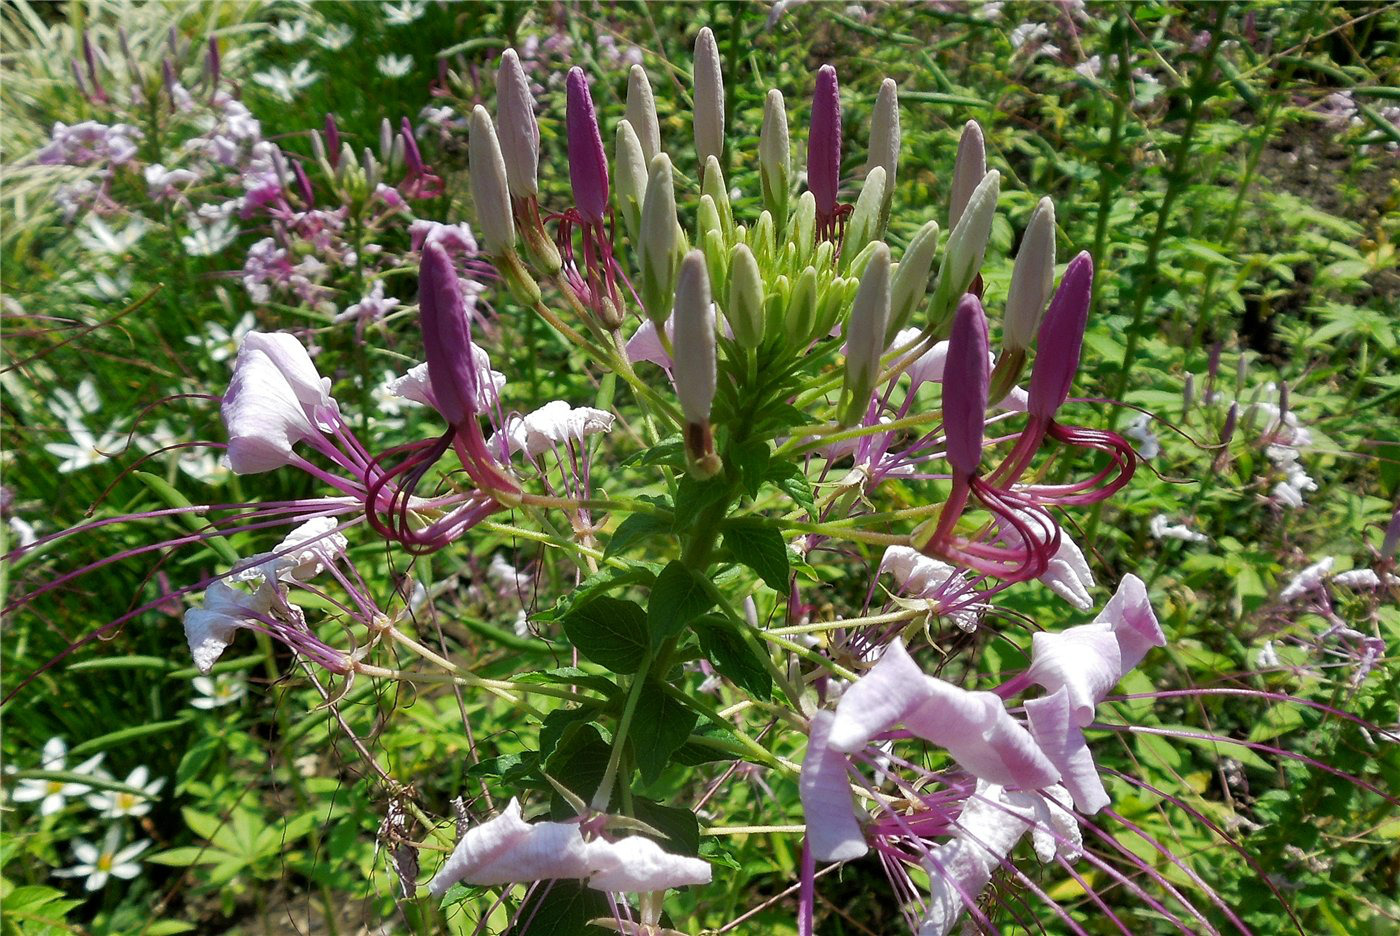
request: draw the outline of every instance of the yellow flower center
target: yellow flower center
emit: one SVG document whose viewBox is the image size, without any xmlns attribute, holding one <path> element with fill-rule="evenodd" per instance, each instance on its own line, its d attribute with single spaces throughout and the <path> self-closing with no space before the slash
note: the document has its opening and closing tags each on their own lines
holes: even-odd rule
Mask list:
<svg viewBox="0 0 1400 936">
<path fill-rule="evenodd" d="M 60 781 L 49 780 L 47 783 L 46 789 L 48 794 L 56 794 L 61 792 L 64 784 Z"/>
<path fill-rule="evenodd" d="M 110 872 L 113 865 L 114 855 L 110 853 L 105 853 L 100 855 L 96 863 L 96 869 L 105 872 Z"/>
</svg>

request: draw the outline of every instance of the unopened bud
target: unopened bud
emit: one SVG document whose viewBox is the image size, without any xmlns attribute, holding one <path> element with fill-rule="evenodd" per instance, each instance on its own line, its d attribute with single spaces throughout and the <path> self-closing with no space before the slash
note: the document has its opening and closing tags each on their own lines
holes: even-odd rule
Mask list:
<svg viewBox="0 0 1400 936">
<path fill-rule="evenodd" d="M 868 407 L 878 374 L 891 303 L 890 253 L 886 245 L 879 242 L 862 276 L 852 307 L 847 334 L 842 424 L 851 425 L 860 420 Z M 883 170 L 877 167 L 875 172 L 883 176 Z"/>
<path fill-rule="evenodd" d="M 438 243 L 426 243 L 422 252 L 419 289 L 420 318 L 430 382 L 438 410 L 454 427 L 474 415 L 477 395 L 477 374 L 472 351 L 468 317 L 458 275 L 446 251 Z"/>
<path fill-rule="evenodd" d="M 1216 456 L 1212 464 L 1212 471 L 1218 473 L 1224 470 L 1229 463 L 1229 446 L 1235 433 L 1239 417 L 1239 403 L 1236 401 L 1231 403 L 1221 430 L 1219 448 Z"/>
<path fill-rule="evenodd" d="M 1397 506 L 1386 528 L 1381 548 L 1381 554 L 1382 558 L 1394 556 L 1400 548 L 1400 506 Z"/>
<path fill-rule="evenodd" d="M 960 475 L 969 476 L 976 474 L 981 461 L 985 418 L 989 388 L 989 347 L 987 321 L 980 302 L 974 295 L 965 294 L 955 312 L 948 345 L 943 384 L 942 408 L 948 461 Z"/>
<path fill-rule="evenodd" d="M 898 332 L 907 327 L 927 290 L 938 239 L 939 227 L 936 221 L 928 221 L 912 238 L 902 257 L 894 274 L 891 290 L 891 310 L 885 338 L 887 346 L 892 343 Z"/>
<path fill-rule="evenodd" d="M 615 146 L 615 166 L 617 177 L 615 196 L 617 211 L 622 219 L 627 233 L 635 247 L 638 240 L 641 213 L 648 179 L 648 172 L 641 144 L 630 122 L 624 119 L 618 123 Z"/>
<path fill-rule="evenodd" d="M 815 267 L 807 266 L 798 277 L 793 285 L 784 324 L 786 334 L 790 342 L 799 349 L 804 348 L 811 341 L 817 313 L 817 273 Z"/>
<path fill-rule="evenodd" d="M 362 167 L 366 181 L 366 188 L 369 193 L 374 193 L 383 178 L 378 161 L 369 147 L 362 147 Z"/>
<path fill-rule="evenodd" d="M 719 51 L 713 33 L 708 27 L 703 27 L 697 36 L 694 48 L 694 111 L 693 124 L 695 148 L 700 165 L 704 167 L 710 157 L 721 158 L 723 153 L 725 125 L 725 95 Z"/>
<path fill-rule="evenodd" d="M 328 175 L 332 174 L 334 167 L 330 162 L 322 135 L 319 131 L 313 129 L 308 132 L 310 142 L 311 154 L 314 161 L 323 167 L 323 171 Z"/>
<path fill-rule="evenodd" d="M 1092 294 L 1093 264 L 1089 252 L 1083 251 L 1070 262 L 1050 303 L 1042 327 L 1029 390 L 1028 412 L 1034 418 L 1048 423 L 1068 397 L 1078 367 Z"/>
<path fill-rule="evenodd" d="M 766 210 L 761 212 L 758 220 L 749 235 L 748 241 L 760 265 L 766 265 L 770 263 L 776 252 L 776 232 L 773 215 Z"/>
<path fill-rule="evenodd" d="M 783 94 L 775 88 L 766 95 L 759 145 L 759 164 L 763 203 L 772 214 L 777 228 L 785 230 L 789 205 L 791 165 L 789 133 Z"/>
<path fill-rule="evenodd" d="M 477 105 L 473 110 L 470 123 L 468 149 L 470 176 L 470 187 L 477 214 L 477 223 L 487 255 L 495 257 L 514 252 L 515 232 L 510 203 L 505 165 L 490 115 L 483 106 Z"/>
<path fill-rule="evenodd" d="M 643 205 L 639 249 L 643 305 L 649 318 L 660 329 L 671 313 L 674 297 L 679 256 L 678 244 L 679 233 L 670 158 L 662 153 L 652 159 Z"/>
<path fill-rule="evenodd" d="M 570 69 L 566 81 L 566 117 L 570 178 L 575 206 L 586 224 L 601 224 L 606 213 L 609 196 L 609 181 L 606 157 L 594 107 L 586 78 L 582 70 L 576 66 Z"/>
<path fill-rule="evenodd" d="M 950 194 L 949 217 L 949 228 L 956 228 L 974 192 L 987 173 L 985 147 L 982 130 L 976 120 L 969 120 L 965 126 L 959 142 Z"/>
<path fill-rule="evenodd" d="M 972 283 L 982 264 L 995 213 L 999 189 L 999 172 L 989 171 L 973 192 L 962 215 L 950 234 L 936 283 L 931 310 L 931 319 L 936 331 L 940 330 L 954 306 Z"/>
<path fill-rule="evenodd" d="M 332 158 L 341 151 L 341 137 L 336 119 L 333 114 L 328 112 L 325 117 L 324 124 L 326 139 L 326 146 L 328 153 L 332 154 Z"/>
<path fill-rule="evenodd" d="M 764 290 L 762 278 L 757 262 L 749 247 L 743 244 L 737 244 L 730 253 L 729 285 L 725 313 L 733 331 L 735 340 L 741 347 L 755 348 L 763 341 L 764 323 Z"/>
<path fill-rule="evenodd" d="M 710 230 L 701 238 L 700 247 L 706 260 L 709 282 L 713 295 L 723 296 L 727 294 L 729 270 L 729 254 L 722 232 L 718 230 Z"/>
<path fill-rule="evenodd" d="M 529 82 L 514 49 L 507 48 L 502 54 L 496 77 L 497 103 L 496 123 L 499 141 L 505 163 L 510 194 L 518 198 L 538 196 L 539 132 Z"/>
<path fill-rule="evenodd" d="M 1183 390 L 1182 413 L 1182 417 L 1184 420 L 1189 413 L 1193 405 L 1195 396 L 1195 379 L 1193 373 L 1188 373 L 1185 378 Z"/>
<path fill-rule="evenodd" d="M 735 225 L 729 197 L 722 171 L 718 159 L 711 155 L 705 161 L 702 186 L 702 196 L 708 196 L 712 201 L 718 214 L 726 244 L 733 243 L 735 236 Z"/>
<path fill-rule="evenodd" d="M 867 174 L 877 166 L 885 170 L 885 195 L 881 206 L 879 228 L 882 237 L 888 222 L 893 191 L 895 187 L 901 142 L 901 130 L 897 86 L 892 79 L 885 78 L 878 93 L 871 119 L 870 139 L 867 163 Z"/>
<path fill-rule="evenodd" d="M 629 72 L 625 116 L 637 135 L 645 160 L 648 165 L 661 150 L 659 125 L 651 86 L 645 69 L 640 64 L 633 64 Z"/>
<path fill-rule="evenodd" d="M 835 69 L 830 65 L 824 65 L 819 69 L 814 92 L 808 146 L 808 186 L 815 198 L 818 218 L 828 220 L 834 217 L 837 203 L 842 145 L 841 114 L 837 76 Z"/>
<path fill-rule="evenodd" d="M 843 271 L 849 267 L 850 261 L 871 243 L 880 238 L 879 217 L 886 190 L 886 174 L 882 167 L 877 166 L 872 169 L 864 182 L 848 223 L 842 249 L 840 267 Z"/>
<path fill-rule="evenodd" d="M 816 227 L 816 202 L 812 192 L 808 191 L 799 196 L 790 226 L 789 241 L 795 247 L 797 263 L 802 264 L 811 258 L 814 247 Z"/>
<path fill-rule="evenodd" d="M 714 451 L 709 425 L 710 413 L 716 388 L 716 344 L 714 314 L 705 260 L 699 251 L 691 250 L 680 264 L 676 293 L 674 339 L 674 376 L 677 392 L 686 422 L 685 441 L 692 471 L 700 477 L 712 477 L 721 467 Z"/>
<path fill-rule="evenodd" d="M 1247 381 L 1248 365 L 1248 356 L 1247 352 L 1241 352 L 1237 362 L 1235 385 L 1235 393 L 1237 397 L 1242 394 Z"/>
<path fill-rule="evenodd" d="M 1031 217 L 1015 260 L 1006 303 L 1003 336 L 1004 349 L 1025 351 L 1033 342 L 1054 283 L 1055 249 L 1055 219 L 1053 203 L 1049 197 L 1041 199 Z"/>
</svg>

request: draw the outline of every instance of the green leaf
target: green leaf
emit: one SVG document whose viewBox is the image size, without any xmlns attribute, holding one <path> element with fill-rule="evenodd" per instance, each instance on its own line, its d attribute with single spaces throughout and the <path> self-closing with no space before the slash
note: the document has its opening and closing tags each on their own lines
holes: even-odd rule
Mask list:
<svg viewBox="0 0 1400 936">
<path fill-rule="evenodd" d="M 693 856 L 699 855 L 700 840 L 698 819 L 692 811 L 683 807 L 666 806 L 644 798 L 633 796 L 633 813 L 636 818 L 664 834 L 665 838 L 656 841 L 670 852 Z"/>
<path fill-rule="evenodd" d="M 605 741 L 596 726 L 586 723 L 577 723 L 566 728 L 552 755 L 548 758 L 545 769 L 549 776 L 586 801 L 591 800 L 602 781 L 611 751 L 610 745 Z M 556 820 L 566 819 L 574 815 L 574 810 L 563 797 L 556 792 L 551 799 L 550 816 Z"/>
<path fill-rule="evenodd" d="M 643 782 L 650 783 L 657 779 L 668 764 L 674 751 L 687 741 L 699 715 L 669 693 L 656 681 L 648 680 L 642 688 L 634 718 L 628 736 L 635 762 L 639 768 Z"/>
<path fill-rule="evenodd" d="M 726 496 L 730 489 L 722 476 L 705 481 L 698 481 L 688 475 L 681 479 L 677 487 L 673 528 L 683 529 L 690 524 L 702 510 Z"/>
<path fill-rule="evenodd" d="M 669 535 L 672 531 L 671 522 L 651 514 L 637 513 L 626 518 L 613 533 L 608 542 L 604 552 L 605 559 L 625 551 L 636 544 L 654 536 Z"/>
<path fill-rule="evenodd" d="M 735 560 L 753 569 L 767 585 L 782 594 L 786 594 L 789 584 L 788 550 L 780 532 L 758 520 L 743 519 L 731 522 L 724 527 L 723 544 L 731 553 Z"/>
<path fill-rule="evenodd" d="M 726 461 L 730 462 L 738 468 L 743 486 L 751 497 L 756 496 L 767 472 L 770 459 L 770 447 L 767 441 L 759 439 L 749 441 L 735 447 L 726 454 Z"/>
<path fill-rule="evenodd" d="M 628 560 L 621 560 L 626 564 L 621 568 L 611 565 L 588 577 L 576 587 L 562 596 L 553 609 L 532 616 L 535 621 L 548 622 L 558 620 L 570 613 L 572 609 L 608 592 L 617 591 L 631 585 L 643 585 L 651 583 L 655 577 L 654 571 L 645 564 Z"/>
<path fill-rule="evenodd" d="M 648 615 L 634 602 L 602 596 L 573 609 L 563 619 L 564 630 L 572 644 L 592 661 L 616 673 L 635 674 L 648 653 Z"/>
<path fill-rule="evenodd" d="M 676 635 L 693 619 L 713 607 L 715 601 L 705 581 L 678 560 L 674 560 L 665 567 L 655 581 L 649 598 L 646 619 L 653 646 L 659 646 L 662 641 Z"/>
<path fill-rule="evenodd" d="M 721 674 L 752 695 L 764 700 L 771 698 L 772 688 L 772 677 L 752 647 L 727 619 L 706 616 L 697 623 L 697 630 L 702 650 L 705 655 Z"/>
<path fill-rule="evenodd" d="M 594 919 L 613 917 L 606 894 L 573 880 L 556 880 L 537 885 L 515 915 L 507 936 L 605 936 L 608 931 L 589 924 Z"/>
<path fill-rule="evenodd" d="M 806 510 L 810 517 L 815 517 L 816 511 L 814 497 L 810 483 L 798 465 L 788 462 L 770 462 L 764 480 L 780 489 L 799 506 Z"/>
</svg>

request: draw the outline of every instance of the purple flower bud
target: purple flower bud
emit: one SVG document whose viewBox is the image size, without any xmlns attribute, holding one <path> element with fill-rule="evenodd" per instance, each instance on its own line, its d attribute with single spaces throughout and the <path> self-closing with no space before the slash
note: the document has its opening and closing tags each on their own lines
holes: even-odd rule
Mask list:
<svg viewBox="0 0 1400 936">
<path fill-rule="evenodd" d="M 219 50 L 217 37 L 211 35 L 208 42 L 208 70 L 210 77 L 210 84 L 211 90 L 216 90 L 221 78 L 221 58 Z"/>
<path fill-rule="evenodd" d="M 169 58 L 162 59 L 162 76 L 163 84 L 167 94 L 172 100 L 172 108 L 173 106 L 174 91 L 177 81 L 173 64 Z"/>
<path fill-rule="evenodd" d="M 814 94 L 808 145 L 808 185 L 816 201 L 818 217 L 830 218 L 836 210 L 841 155 L 841 117 L 837 73 L 832 65 L 824 65 L 818 72 Z"/>
<path fill-rule="evenodd" d="M 1395 555 L 1400 547 L 1400 506 L 1398 506 L 1393 514 L 1385 532 L 1381 549 L 1382 558 Z"/>
<path fill-rule="evenodd" d="M 974 475 L 980 465 L 990 376 L 988 325 L 980 301 L 970 293 L 964 295 L 955 313 L 948 346 L 943 387 L 943 416 L 948 461 L 960 475 Z"/>
<path fill-rule="evenodd" d="M 1220 437 L 1220 444 L 1222 448 L 1229 445 L 1232 440 L 1235 433 L 1238 422 L 1239 412 L 1239 406 L 1238 402 L 1231 403 L 1222 427 Z"/>
<path fill-rule="evenodd" d="M 328 112 L 325 117 L 324 128 L 326 145 L 333 169 L 338 166 L 341 143 L 341 138 L 337 122 L 333 114 Z"/>
<path fill-rule="evenodd" d="M 412 126 L 408 118 L 404 116 L 401 123 L 401 136 L 404 147 L 404 157 L 411 176 L 421 176 L 425 170 L 420 151 L 417 145 Z"/>
<path fill-rule="evenodd" d="M 1092 292 L 1093 270 L 1092 258 L 1087 251 L 1082 251 L 1069 264 L 1047 309 L 1041 329 L 1029 392 L 1028 410 L 1033 418 L 1049 421 L 1068 396 L 1078 367 Z"/>
<path fill-rule="evenodd" d="M 447 253 L 439 243 L 428 243 L 423 247 L 419 286 L 420 320 L 430 383 L 438 409 L 454 427 L 473 414 L 477 390 L 476 378 L 466 306 L 457 273 Z"/>
<path fill-rule="evenodd" d="M 576 208 L 586 223 L 597 224 L 603 221 L 609 198 L 609 183 L 606 156 L 587 80 L 582 70 L 576 66 L 569 70 L 566 83 L 567 91 L 566 118 L 570 177 Z"/>
<path fill-rule="evenodd" d="M 311 183 L 300 161 L 295 161 L 293 164 L 293 171 L 303 198 L 308 208 L 313 207 L 315 202 L 314 193 Z"/>
</svg>

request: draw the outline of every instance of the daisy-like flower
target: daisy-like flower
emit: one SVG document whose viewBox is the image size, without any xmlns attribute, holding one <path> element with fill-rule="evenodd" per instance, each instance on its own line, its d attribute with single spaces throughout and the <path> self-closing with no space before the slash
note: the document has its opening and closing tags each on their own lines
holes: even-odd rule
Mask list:
<svg viewBox="0 0 1400 936">
<path fill-rule="evenodd" d="M 305 20 L 283 20 L 274 24 L 269 28 L 274 39 L 283 44 L 291 45 L 303 40 L 308 35 L 308 25 Z"/>
<path fill-rule="evenodd" d="M 254 329 L 256 322 L 253 313 L 249 312 L 230 328 L 218 322 L 210 322 L 206 324 L 203 335 L 186 336 L 186 342 L 194 346 L 203 348 L 209 360 L 219 364 L 235 355 L 244 338 Z"/>
<path fill-rule="evenodd" d="M 91 787 L 83 783 L 58 780 L 25 778 L 18 780 L 10 798 L 16 802 L 40 802 L 39 813 L 44 816 L 55 814 L 64 807 L 68 798 L 82 796 L 90 791 Z M 66 744 L 60 737 L 53 737 L 45 743 L 39 769 L 57 772 L 64 771 L 67 754 Z M 70 773 L 93 776 L 104 755 L 98 754 L 71 769 Z"/>
<path fill-rule="evenodd" d="M 400 3 L 382 7 L 387 25 L 398 26 L 410 25 L 420 19 L 425 12 L 426 4 L 423 0 L 404 0 Z"/>
<path fill-rule="evenodd" d="M 141 790 L 141 794 L 109 790 L 98 790 L 86 796 L 87 804 L 107 818 L 131 817 L 135 818 L 146 815 L 151 811 L 153 799 L 165 785 L 165 778 L 158 778 L 148 783 L 149 771 L 146 766 L 139 766 L 132 771 L 123 782 L 130 787 Z"/>
<path fill-rule="evenodd" d="M 197 676 L 192 681 L 192 686 L 201 695 L 191 700 L 190 704 L 194 707 L 206 710 L 210 710 L 237 702 L 245 696 L 247 691 L 246 681 L 239 675 L 222 673 L 211 676 Z"/>
<path fill-rule="evenodd" d="M 45 450 L 63 460 L 56 469 L 61 473 L 70 473 L 88 468 L 105 461 L 123 445 L 123 434 L 111 429 L 98 438 L 87 427 L 71 423 L 68 427 L 73 442 L 45 444 Z"/>
<path fill-rule="evenodd" d="M 77 230 L 75 234 L 80 244 L 88 251 L 99 254 L 120 255 L 129 252 L 145 233 L 149 225 L 142 217 L 136 216 L 120 231 L 114 231 L 98 214 L 91 214 L 86 218 L 85 227 Z"/>
<path fill-rule="evenodd" d="M 296 63 L 290 72 L 274 66 L 265 71 L 253 74 L 252 79 L 255 83 L 265 88 L 285 103 L 292 103 L 299 92 L 311 86 L 320 78 L 320 74 L 311 70 L 310 64 L 304 60 Z"/>
<path fill-rule="evenodd" d="M 108 831 L 101 848 L 83 840 L 77 840 L 73 846 L 73 854 L 77 862 L 73 867 L 54 871 L 55 876 L 66 877 L 86 877 L 85 888 L 88 892 L 102 889 L 112 876 L 126 881 L 136 878 L 141 872 L 140 863 L 135 859 L 150 846 L 150 842 L 143 840 L 121 847 L 121 827 L 113 825 Z"/>
<path fill-rule="evenodd" d="M 181 237 L 181 244 L 189 256 L 212 256 L 219 253 L 231 244 L 237 237 L 240 231 L 230 218 L 222 217 L 209 220 L 204 223 L 197 223 L 191 229 L 190 233 Z"/>
<path fill-rule="evenodd" d="M 321 47 L 329 51 L 338 51 L 350 43 L 354 38 L 354 31 L 344 24 L 336 23 L 328 24 L 313 37 L 313 41 Z"/>
<path fill-rule="evenodd" d="M 83 424 L 85 417 L 97 413 L 102 403 L 92 378 L 85 377 L 72 392 L 61 387 L 53 392 L 50 407 L 51 411 L 67 425 Z"/>
<path fill-rule="evenodd" d="M 398 78 L 407 75 L 414 63 L 411 55 L 400 55 L 386 54 L 378 57 L 376 61 L 376 67 L 380 75 L 387 78 Z"/>
</svg>

